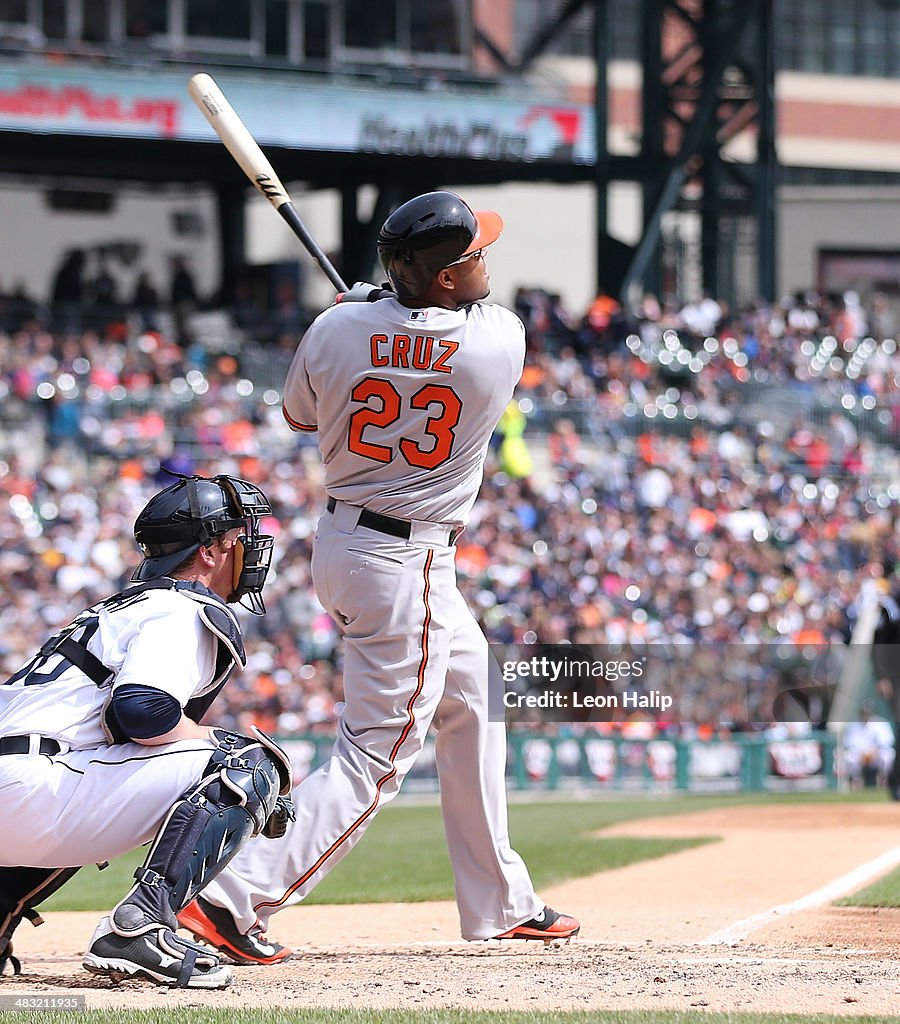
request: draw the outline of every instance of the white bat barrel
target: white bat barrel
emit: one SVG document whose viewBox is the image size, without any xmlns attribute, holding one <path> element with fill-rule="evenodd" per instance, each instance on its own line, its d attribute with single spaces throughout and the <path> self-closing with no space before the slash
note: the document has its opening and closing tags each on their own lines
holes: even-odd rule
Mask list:
<svg viewBox="0 0 900 1024">
<path fill-rule="evenodd" d="M 289 200 L 289 196 L 262 151 L 211 76 L 205 73 L 198 73 L 190 79 L 188 90 L 200 110 L 246 175 L 276 209 Z"/>
<path fill-rule="evenodd" d="M 188 92 L 204 116 L 248 178 L 277 210 L 338 291 L 347 291 L 347 286 L 336 269 L 305 226 L 290 199 L 289 195 L 262 151 L 211 76 L 205 73 L 197 73 L 189 80 Z"/>
</svg>

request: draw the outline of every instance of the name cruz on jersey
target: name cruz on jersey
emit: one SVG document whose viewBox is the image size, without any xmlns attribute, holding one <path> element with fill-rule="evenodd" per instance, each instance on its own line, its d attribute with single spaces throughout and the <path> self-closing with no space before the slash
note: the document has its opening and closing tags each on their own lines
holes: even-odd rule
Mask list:
<svg viewBox="0 0 900 1024">
<path fill-rule="evenodd" d="M 453 371 L 449 361 L 460 346 L 459 342 L 447 339 L 437 339 L 437 352 L 435 346 L 436 339 L 432 336 L 396 334 L 390 340 L 386 334 L 373 334 L 370 339 L 370 353 L 371 365 L 376 368 L 390 366 L 397 368 L 427 370 L 449 374 Z"/>
</svg>

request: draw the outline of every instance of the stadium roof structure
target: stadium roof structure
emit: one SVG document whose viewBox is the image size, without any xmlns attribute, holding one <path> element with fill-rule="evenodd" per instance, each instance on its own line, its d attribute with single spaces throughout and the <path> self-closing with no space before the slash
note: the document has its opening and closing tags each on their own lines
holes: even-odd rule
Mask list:
<svg viewBox="0 0 900 1024">
<path fill-rule="evenodd" d="M 335 67 L 326 73 L 294 67 L 241 63 L 216 53 L 200 64 L 196 54 L 158 51 L 140 56 L 112 49 L 97 60 L 81 60 L 76 54 L 23 47 L 0 66 L 0 174 L 36 180 L 203 184 L 216 192 L 220 217 L 222 285 L 227 288 L 243 258 L 246 179 L 187 97 L 186 83 L 197 70 L 212 73 L 269 157 L 283 182 L 341 191 L 343 272 L 348 280 L 364 274 L 365 266 L 352 266 L 352 255 L 371 251 L 376 229 L 392 207 L 411 194 L 449 183 L 463 186 L 509 182 L 587 182 L 596 186 L 597 287 L 626 296 L 644 290 L 661 291 L 661 224 L 668 211 L 693 208 L 700 215 L 702 277 L 705 290 L 727 296 L 729 244 L 738 222 L 755 255 L 757 295 L 776 297 L 775 190 L 780 171 L 775 146 L 774 0 L 638 0 L 641 57 L 637 128 L 627 147 L 610 143 L 616 132 L 608 74 L 596 74 L 592 96 L 575 98 L 528 75 L 534 64 L 573 17 L 592 9 L 594 67 L 611 67 L 613 0 L 566 0 L 550 7 L 515 54 L 509 39 L 497 41 L 473 14 L 472 44 L 493 71 L 468 75 L 428 66 Z M 637 182 L 642 194 L 643 232 L 633 247 L 612 236 L 609 226 L 608 185 L 617 181 Z M 357 213 L 358 190 L 364 185 L 376 186 L 378 198 L 368 219 Z"/>
</svg>

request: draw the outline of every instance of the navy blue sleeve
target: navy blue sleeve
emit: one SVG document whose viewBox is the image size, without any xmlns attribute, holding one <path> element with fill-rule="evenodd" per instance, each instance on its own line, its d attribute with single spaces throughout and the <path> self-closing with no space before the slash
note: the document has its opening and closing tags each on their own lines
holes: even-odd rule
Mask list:
<svg viewBox="0 0 900 1024">
<path fill-rule="evenodd" d="M 132 739 L 150 739 L 168 732 L 176 726 L 181 719 L 182 709 L 176 698 L 170 694 L 157 688 L 135 684 L 124 684 L 114 691 L 111 703 L 115 718 L 124 733 Z"/>
</svg>

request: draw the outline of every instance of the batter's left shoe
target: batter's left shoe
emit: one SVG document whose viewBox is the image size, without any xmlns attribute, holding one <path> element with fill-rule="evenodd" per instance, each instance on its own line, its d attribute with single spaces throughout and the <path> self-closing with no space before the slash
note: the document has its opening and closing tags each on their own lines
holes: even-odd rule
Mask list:
<svg viewBox="0 0 900 1024">
<path fill-rule="evenodd" d="M 277 963 L 291 957 L 294 953 L 290 948 L 267 939 L 266 934 L 256 929 L 244 934 L 239 931 L 230 913 L 226 910 L 212 904 L 199 896 L 178 914 L 178 924 L 192 933 L 194 937 L 208 943 L 240 965 L 268 965 Z"/>
<path fill-rule="evenodd" d="M 499 935 L 495 936 L 496 939 L 537 940 L 543 941 L 548 944 L 552 941 L 560 939 L 568 940 L 578 935 L 580 928 L 580 922 L 573 917 L 559 913 L 549 907 L 545 906 L 541 913 L 530 919 Z"/>
</svg>

